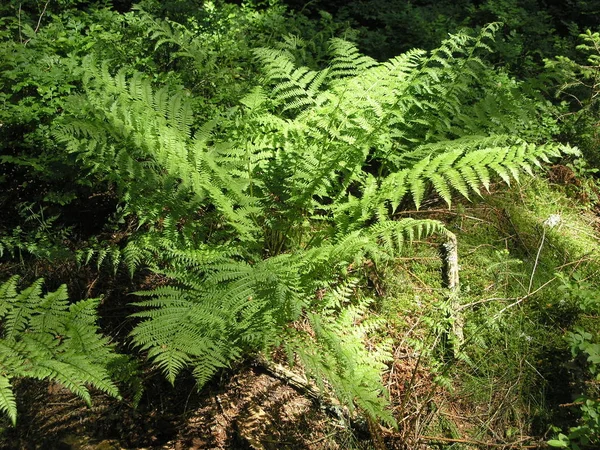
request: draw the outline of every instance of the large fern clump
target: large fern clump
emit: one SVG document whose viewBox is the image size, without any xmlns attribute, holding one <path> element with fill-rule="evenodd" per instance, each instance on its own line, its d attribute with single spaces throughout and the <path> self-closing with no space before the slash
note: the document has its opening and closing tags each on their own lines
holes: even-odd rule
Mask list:
<svg viewBox="0 0 600 450">
<path fill-rule="evenodd" d="M 282 147 L 279 174 L 287 171 L 290 178 L 289 199 L 293 208 L 314 207 L 314 200 L 328 204 L 335 198 L 336 208 L 350 209 L 367 220 L 376 212 L 393 212 L 409 194 L 418 208 L 429 191 L 435 190 L 447 203 L 451 202 L 453 190 L 467 197 L 482 187 L 488 188 L 493 174 L 508 182 L 513 178 L 517 180 L 521 171 L 531 172 L 532 168 L 549 157 L 572 151 L 569 147 L 550 143 L 555 124 L 545 122 L 540 125 L 544 103 L 527 97 L 516 81 L 496 72 L 481 59 L 481 54 L 488 51 L 498 24 L 491 24 L 476 37 L 463 33 L 451 37 L 430 54 L 416 49 L 382 64 L 361 55 L 352 44 L 337 39 L 332 42 L 333 61 L 329 67 L 319 72 L 295 66 L 293 51 L 262 49 L 256 51 L 274 88 L 269 96 L 271 109 L 282 111 L 287 120 L 280 128 Z"/>
<path fill-rule="evenodd" d="M 22 290 L 17 289 L 19 278 L 15 276 L 0 285 L 0 317 L 2 324 L 0 331 L 0 410 L 7 414 L 15 425 L 17 417 L 17 406 L 11 380 L 25 377 L 57 382 L 80 397 L 87 403 L 91 403 L 90 386 L 120 399 L 119 391 L 111 379 L 110 367 L 119 357 L 112 349 L 107 338 L 98 333 L 96 308 L 100 299 L 89 299 L 69 304 L 65 285 L 55 291 L 42 295 L 42 278 Z"/>
<path fill-rule="evenodd" d="M 190 92 L 176 87 L 157 87 L 144 74 L 113 69 L 91 57 L 85 62 L 84 96 L 73 99 L 72 118 L 55 134 L 89 171 L 114 184 L 126 214 L 135 217 L 140 229 L 121 250 L 131 271 L 144 263 L 173 280 L 170 286 L 139 293 L 140 322 L 132 332 L 134 342 L 149 354 L 171 382 L 188 366 L 202 386 L 218 369 L 245 355 L 283 345 L 315 378 L 326 377 L 322 389 L 331 389 L 350 407 L 357 405 L 372 416 L 394 423 L 385 406 L 385 390 L 379 378 L 391 353 L 383 341 L 372 357 L 361 350 L 369 325 L 348 334 L 346 328 L 360 322 L 366 307 L 355 290 L 345 290 L 347 276 L 369 261 L 379 264 L 397 257 L 405 241 L 446 232 L 441 222 L 423 220 L 392 220 L 394 213 L 411 199 L 418 208 L 434 192 L 450 205 L 454 195 L 480 195 L 496 177 L 510 183 L 550 158 L 577 150 L 550 142 L 556 124 L 540 120 L 545 104 L 527 96 L 519 84 L 483 61 L 498 25 L 493 23 L 475 36 L 463 32 L 450 37 L 430 54 L 416 49 L 382 64 L 361 54 L 353 44 L 339 39 L 331 40 L 331 63 L 323 69 L 298 66 L 294 38 L 277 48 L 260 48 L 254 52 L 264 69 L 264 82 L 241 99 L 239 106 L 222 112 L 206 123 L 197 123 Z M 290 324 L 301 321 L 303 326 L 291 331 Z"/>
</svg>

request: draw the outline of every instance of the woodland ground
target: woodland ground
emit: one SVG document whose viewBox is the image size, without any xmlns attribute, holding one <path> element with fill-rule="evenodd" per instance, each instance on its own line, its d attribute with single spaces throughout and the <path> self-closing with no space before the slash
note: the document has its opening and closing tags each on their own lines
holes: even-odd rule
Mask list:
<svg viewBox="0 0 600 450">
<path fill-rule="evenodd" d="M 441 264 L 436 239 L 420 242 L 385 273 L 385 278 L 371 271 L 362 290 L 377 299 L 379 313 L 385 315 L 391 325 L 386 331 L 394 340 L 394 359 L 385 375 L 385 385 L 389 389 L 392 409 L 399 422 L 398 431 L 377 427 L 376 432 L 366 424 L 352 424 L 327 412 L 323 405 L 287 383 L 252 359 L 238 363 L 230 370 L 221 371 L 201 392 L 197 391 L 193 377 L 183 373 L 175 390 L 156 370 L 144 374 L 145 393 L 137 409 L 97 391 L 92 408 L 88 408 L 81 400 L 59 385 L 23 379 L 15 385 L 21 399 L 18 428 L 4 430 L 2 444 L 5 448 L 40 449 L 207 449 L 354 449 L 517 448 L 544 448 L 550 429 L 536 429 L 531 422 L 538 401 L 549 402 L 544 407 L 564 411 L 556 420 L 573 420 L 569 412 L 574 374 L 562 370 L 555 374 L 552 364 L 565 357 L 550 346 L 546 364 L 532 359 L 540 355 L 523 354 L 521 364 L 535 364 L 535 371 L 544 386 L 543 400 L 532 392 L 528 406 L 514 391 L 515 379 L 502 381 L 502 369 L 493 376 L 500 378 L 492 383 L 469 386 L 460 369 L 451 371 L 455 387 L 447 390 L 435 383 L 428 367 L 419 357 L 412 340 L 427 339 L 422 317 L 443 291 L 441 280 Z M 404 214 L 443 220 L 458 236 L 462 282 L 470 290 L 497 293 L 513 282 L 510 261 L 498 271 L 482 265 L 482 259 L 503 249 L 513 252 L 535 250 L 528 241 L 540 239 L 517 228 L 502 200 L 459 203 L 450 209 L 433 199 L 425 209 Z M 127 334 L 131 325 L 121 320 L 130 300 L 128 293 L 136 286 L 159 286 L 164 281 L 153 274 L 140 274 L 133 280 L 123 273 L 108 280 L 88 267 L 34 267 L 27 269 L 46 273 L 50 283 L 54 275 L 63 281 L 67 273 L 72 296 L 88 297 L 103 292 L 106 296 L 100 310 L 102 328 Z M 566 166 L 556 166 L 547 173 L 559 202 L 545 206 L 553 208 L 577 207 L 578 198 L 570 200 L 563 193 L 580 182 Z M 587 225 L 585 232 L 600 232 L 599 213 L 579 211 L 581 223 Z M 529 185 L 515 188 L 507 196 L 522 199 L 523 206 L 536 200 Z M 0 272 L 15 270 L 11 265 L 1 264 Z M 494 392 L 476 392 L 493 385 Z M 527 367 L 522 367 L 519 376 L 526 376 Z M 282 354 L 278 359 L 286 363 Z"/>
</svg>

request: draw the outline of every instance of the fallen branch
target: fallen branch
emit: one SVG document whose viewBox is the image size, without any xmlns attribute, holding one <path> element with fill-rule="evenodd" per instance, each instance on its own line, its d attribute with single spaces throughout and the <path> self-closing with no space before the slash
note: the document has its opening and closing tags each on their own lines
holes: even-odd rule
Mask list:
<svg viewBox="0 0 600 450">
<path fill-rule="evenodd" d="M 430 442 L 460 443 L 482 447 L 493 448 L 516 449 L 532 449 L 547 448 L 546 443 L 541 443 L 534 445 L 523 445 L 522 442 L 530 438 L 525 438 L 518 442 L 506 443 L 493 443 L 475 440 L 456 438 L 451 438 L 428 436 L 422 435 L 424 436 L 419 436 L 419 440 Z"/>
<path fill-rule="evenodd" d="M 351 414 L 347 408 L 340 404 L 336 398 L 321 391 L 315 384 L 310 382 L 307 378 L 292 371 L 282 365 L 268 360 L 260 354 L 254 361 L 260 366 L 271 376 L 282 381 L 313 400 L 327 413 L 345 424 L 349 420 L 350 425 L 353 429 L 370 433 L 376 450 L 384 450 L 385 446 L 381 438 L 381 426 L 367 417 L 363 417 L 357 414 Z"/>
<path fill-rule="evenodd" d="M 349 416 L 348 411 L 345 410 L 334 397 L 329 396 L 322 392 L 312 383 L 303 376 L 296 373 L 281 365 L 268 360 L 262 356 L 256 357 L 256 363 L 262 367 L 269 375 L 282 381 L 304 394 L 316 402 L 328 412 L 337 418 L 342 420 L 345 416 Z"/>
</svg>

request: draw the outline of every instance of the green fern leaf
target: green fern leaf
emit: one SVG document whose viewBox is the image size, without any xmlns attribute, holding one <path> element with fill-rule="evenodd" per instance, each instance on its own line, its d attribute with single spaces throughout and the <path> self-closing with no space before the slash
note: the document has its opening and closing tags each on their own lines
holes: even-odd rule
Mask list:
<svg viewBox="0 0 600 450">
<path fill-rule="evenodd" d="M 63 385 L 88 403 L 92 401 L 86 384 L 93 386 L 115 397 L 120 398 L 117 388 L 110 379 L 108 366 L 115 356 L 105 339 L 97 333 L 96 318 L 97 298 L 69 304 L 65 285 L 41 297 L 42 285 L 41 279 L 19 292 L 16 287 L 19 277 L 13 277 L 0 285 L 0 302 L 8 319 L 0 337 L 0 373 L 10 373 L 11 378 L 24 377 L 53 380 Z M 9 415 L 14 424 L 16 420 L 15 398 L 10 388 L 10 380 L 0 374 L 0 409 Z"/>
<path fill-rule="evenodd" d="M 16 400 L 9 380 L 7 377 L 0 375 L 0 411 L 6 413 L 15 427 L 16 424 L 17 415 Z"/>
<path fill-rule="evenodd" d="M 426 187 L 425 182 L 422 177 L 422 175 L 426 168 L 430 163 L 430 158 L 426 157 L 420 162 L 415 165 L 410 171 L 408 177 L 408 182 L 410 186 L 410 193 L 417 208 L 417 210 L 420 206 L 424 196 Z"/>
</svg>

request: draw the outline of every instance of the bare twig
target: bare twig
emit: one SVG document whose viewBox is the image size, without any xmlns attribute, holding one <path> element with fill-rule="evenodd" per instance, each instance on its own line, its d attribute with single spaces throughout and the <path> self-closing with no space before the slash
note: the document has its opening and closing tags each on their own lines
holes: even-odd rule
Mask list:
<svg viewBox="0 0 600 450">
<path fill-rule="evenodd" d="M 539 260 L 540 255 L 542 250 L 545 239 L 546 232 L 546 228 L 544 227 L 543 229 L 541 241 L 537 252 L 534 264 L 532 271 L 528 288 L 527 292 L 528 296 L 530 294 L 533 283 L 533 281 L 536 270 Z"/>
<path fill-rule="evenodd" d="M 328 434 L 324 436 L 319 438 L 312 441 L 307 442 L 308 445 L 312 445 L 329 439 L 339 433 L 339 431 L 335 431 L 333 432 Z"/>
<path fill-rule="evenodd" d="M 504 308 L 495 315 L 492 320 L 495 320 L 507 310 L 519 304 L 525 300 L 526 299 L 532 296 L 547 286 L 547 285 L 556 280 L 556 277 L 553 277 L 537 289 L 520 298 L 513 303 L 512 303 Z"/>
<path fill-rule="evenodd" d="M 37 22 L 36 27 L 34 30 L 34 34 L 37 34 L 41 25 L 41 22 L 44 15 L 47 9 L 48 3 L 49 5 L 50 0 L 47 0 L 44 5 L 43 9 L 39 17 Z M 24 42 L 24 45 L 28 45 L 26 44 L 32 39 L 30 38 Z M 20 9 L 19 7 L 19 11 L 20 13 Z"/>
<path fill-rule="evenodd" d="M 559 404 L 559 407 L 569 407 L 580 406 L 584 404 L 583 400 L 578 402 L 573 402 L 569 403 Z"/>
<path fill-rule="evenodd" d="M 50 0 L 47 0 L 39 17 L 38 20 L 34 33 L 37 33 L 39 29 L 41 22 L 42 19 L 45 13 Z"/>
<path fill-rule="evenodd" d="M 524 438 L 520 441 L 509 443 L 491 443 L 482 441 L 457 438 L 450 438 L 430 436 L 419 436 L 420 441 L 421 440 L 433 442 L 462 443 L 482 447 L 512 449 L 530 449 L 545 448 L 546 444 L 526 445 L 522 445 L 522 442 L 530 438 Z"/>
</svg>

